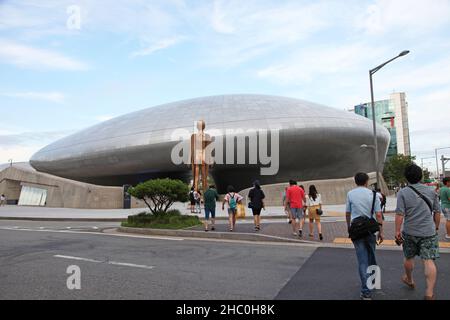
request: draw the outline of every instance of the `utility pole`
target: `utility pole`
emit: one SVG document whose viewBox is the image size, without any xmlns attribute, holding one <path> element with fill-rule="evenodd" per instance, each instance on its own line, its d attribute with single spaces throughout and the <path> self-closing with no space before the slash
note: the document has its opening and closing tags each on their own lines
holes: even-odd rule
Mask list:
<svg viewBox="0 0 450 320">
<path fill-rule="evenodd" d="M 442 173 L 444 178 L 446 175 L 446 170 L 445 166 L 446 164 L 450 159 L 450 158 L 446 158 L 442 155 L 441 159 L 442 165 Z"/>
</svg>

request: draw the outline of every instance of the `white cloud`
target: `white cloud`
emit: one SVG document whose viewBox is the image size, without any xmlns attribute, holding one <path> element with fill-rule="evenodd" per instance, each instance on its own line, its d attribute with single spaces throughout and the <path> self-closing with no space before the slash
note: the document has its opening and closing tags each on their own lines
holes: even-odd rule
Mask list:
<svg viewBox="0 0 450 320">
<path fill-rule="evenodd" d="M 450 1 L 446 0 L 433 0 L 429 1 L 417 0 L 376 0 L 374 4 L 370 5 L 363 16 L 358 17 L 356 23 L 357 27 L 361 28 L 371 35 L 382 35 L 390 32 L 394 32 L 403 34 L 407 34 L 413 37 L 437 29 L 450 23 Z"/>
<path fill-rule="evenodd" d="M 102 115 L 95 117 L 95 120 L 99 122 L 103 122 L 114 118 L 116 116 L 110 115 Z"/>
<path fill-rule="evenodd" d="M 337 85 L 352 85 L 352 81 L 348 82 L 352 78 L 348 75 L 362 68 L 368 69 L 369 61 L 375 56 L 381 56 L 387 49 L 380 47 L 375 47 L 360 43 L 351 44 L 336 46 L 324 46 L 305 48 L 299 50 L 280 63 L 272 65 L 257 71 L 258 77 L 264 78 L 270 81 L 283 84 L 296 85 L 311 82 L 325 75 L 338 75 L 341 79 Z"/>
<path fill-rule="evenodd" d="M 61 103 L 64 101 L 65 97 L 66 96 L 62 93 L 58 92 L 0 92 L 0 96 L 8 97 L 13 98 L 27 99 L 38 100 L 51 101 L 49 102 Z"/>
<path fill-rule="evenodd" d="M 3 147 L 5 146 L 0 146 L 0 164 L 8 163 L 11 158 L 14 162 L 27 162 L 35 152 L 36 152 L 43 146 L 11 146 Z"/>
<path fill-rule="evenodd" d="M 270 3 L 251 0 L 247 1 L 216 1 L 210 6 L 201 9 L 202 13 L 197 15 L 200 24 L 205 19 L 209 20 L 211 31 L 203 26 L 202 31 L 199 37 L 205 46 L 207 58 L 205 63 L 216 66 L 235 66 L 284 47 L 297 43 L 310 37 L 315 33 L 329 25 L 334 5 L 330 3 L 326 4 L 322 2 L 309 4 L 300 3 L 295 1 Z"/>
<path fill-rule="evenodd" d="M 65 70 L 74 71 L 87 70 L 88 68 L 87 64 L 72 58 L 67 57 L 57 52 L 51 50 L 41 49 L 13 42 L 0 39 L 0 59 L 4 62 L 16 65 L 22 68 L 43 70 L 41 69 Z"/>
<path fill-rule="evenodd" d="M 182 37 L 175 37 L 173 38 L 169 38 L 160 40 L 156 42 L 145 48 L 132 52 L 130 56 L 134 58 L 134 57 L 145 56 L 150 55 L 157 51 L 165 49 L 173 46 L 181 42 L 186 38 Z"/>
<path fill-rule="evenodd" d="M 46 145 L 71 133 L 74 131 L 53 131 L 51 132 L 8 132 L 0 133 L 0 164 L 8 162 L 9 159 L 13 159 L 14 162 L 28 161 L 33 154 Z"/>
</svg>

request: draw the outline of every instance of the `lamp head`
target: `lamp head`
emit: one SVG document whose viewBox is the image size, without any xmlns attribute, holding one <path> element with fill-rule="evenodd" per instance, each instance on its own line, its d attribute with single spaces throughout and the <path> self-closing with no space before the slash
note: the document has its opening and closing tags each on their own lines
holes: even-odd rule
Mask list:
<svg viewBox="0 0 450 320">
<path fill-rule="evenodd" d="M 406 51 L 402 51 L 399 55 L 400 57 L 403 56 L 404 56 L 410 53 L 410 51 L 408 50 L 404 50 Z"/>
</svg>

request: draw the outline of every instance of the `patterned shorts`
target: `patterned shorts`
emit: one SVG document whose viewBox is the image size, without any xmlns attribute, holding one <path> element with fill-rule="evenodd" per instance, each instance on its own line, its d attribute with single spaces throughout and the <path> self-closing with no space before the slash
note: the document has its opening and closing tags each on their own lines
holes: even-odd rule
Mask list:
<svg viewBox="0 0 450 320">
<path fill-rule="evenodd" d="M 408 235 L 403 233 L 404 242 L 403 243 L 403 249 L 404 255 L 406 259 L 411 259 L 417 256 L 424 260 L 434 260 L 440 257 L 439 252 L 439 240 L 437 234 L 433 236 L 429 237 L 417 237 Z"/>
<path fill-rule="evenodd" d="M 446 218 L 447 221 L 450 221 L 450 209 L 448 208 L 443 208 L 443 211 L 442 209 L 445 218 Z"/>
</svg>

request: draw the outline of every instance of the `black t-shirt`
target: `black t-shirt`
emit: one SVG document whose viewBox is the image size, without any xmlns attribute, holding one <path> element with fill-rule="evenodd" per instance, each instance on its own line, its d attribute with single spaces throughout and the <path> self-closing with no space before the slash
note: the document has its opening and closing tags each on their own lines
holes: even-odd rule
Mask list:
<svg viewBox="0 0 450 320">
<path fill-rule="evenodd" d="M 257 209 L 261 209 L 263 205 L 263 199 L 265 198 L 265 194 L 264 193 L 261 189 L 253 188 L 249 191 L 249 195 L 248 196 L 252 204 L 253 208 Z"/>
</svg>

